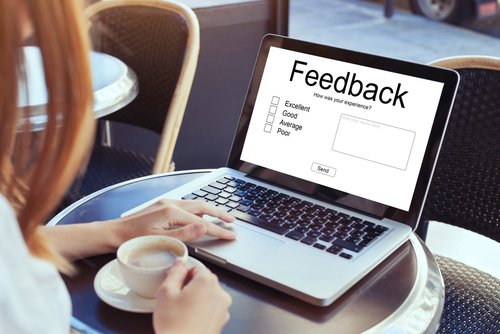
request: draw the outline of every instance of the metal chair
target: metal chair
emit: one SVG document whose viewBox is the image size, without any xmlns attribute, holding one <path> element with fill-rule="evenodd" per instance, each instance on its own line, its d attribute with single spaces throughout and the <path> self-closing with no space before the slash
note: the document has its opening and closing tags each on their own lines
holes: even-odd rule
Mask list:
<svg viewBox="0 0 500 334">
<path fill-rule="evenodd" d="M 500 247 L 500 122 L 500 58 L 472 56 L 446 58 L 436 61 L 430 65 L 454 69 L 460 73 L 461 79 L 437 164 L 424 208 L 422 222 L 439 221 L 478 233 L 493 240 Z M 445 283 L 445 302 L 441 324 L 438 333 L 500 333 L 500 280 L 480 270 L 443 256 L 436 256 Z"/>
<path fill-rule="evenodd" d="M 94 3 L 86 8 L 86 14 L 90 23 L 90 34 L 95 50 L 112 55 L 120 59 L 138 75 L 139 93 L 136 99 L 122 109 L 99 120 L 99 135 L 95 145 L 85 174 L 73 184 L 66 196 L 64 205 L 67 205 L 88 194 L 110 185 L 133 178 L 166 171 L 173 169 L 172 156 L 188 99 L 197 63 L 199 50 L 199 25 L 194 12 L 185 5 L 163 0 L 113 0 Z M 157 147 L 156 153 L 150 147 Z M 121 131 L 120 136 L 115 135 Z"/>
</svg>

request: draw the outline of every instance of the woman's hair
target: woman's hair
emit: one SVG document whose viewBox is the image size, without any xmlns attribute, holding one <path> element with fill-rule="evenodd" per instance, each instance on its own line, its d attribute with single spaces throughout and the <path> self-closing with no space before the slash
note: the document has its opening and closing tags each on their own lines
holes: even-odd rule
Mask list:
<svg viewBox="0 0 500 334">
<path fill-rule="evenodd" d="M 95 128 L 92 109 L 92 90 L 89 60 L 89 44 L 82 13 L 82 4 L 76 0 L 0 0 L 0 191 L 14 207 L 25 242 L 33 255 L 53 262 L 61 271 L 70 268 L 69 264 L 50 247 L 40 228 L 60 201 L 65 192 L 87 158 L 90 145 L 93 141 Z M 46 108 L 47 121 L 42 131 L 32 131 L 30 124 L 26 120 L 30 112 L 30 108 L 18 108 L 18 86 L 27 88 L 22 46 L 23 38 L 19 21 L 19 1 L 24 5 L 33 28 L 32 40 L 40 49 L 43 60 L 48 100 Z"/>
</svg>

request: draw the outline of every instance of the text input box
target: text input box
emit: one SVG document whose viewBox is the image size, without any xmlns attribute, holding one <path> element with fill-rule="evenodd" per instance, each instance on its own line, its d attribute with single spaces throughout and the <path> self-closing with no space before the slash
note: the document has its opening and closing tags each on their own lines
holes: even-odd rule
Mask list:
<svg viewBox="0 0 500 334">
<path fill-rule="evenodd" d="M 336 134 L 333 143 L 332 150 L 365 160 L 403 170 L 407 168 L 408 162 L 415 137 L 415 132 L 408 130 L 348 115 L 342 114 L 340 118 Z"/>
</svg>

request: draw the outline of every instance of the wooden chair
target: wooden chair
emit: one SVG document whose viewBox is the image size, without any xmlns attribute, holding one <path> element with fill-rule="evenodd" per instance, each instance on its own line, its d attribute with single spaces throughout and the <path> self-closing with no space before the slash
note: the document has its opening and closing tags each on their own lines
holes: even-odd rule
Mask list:
<svg viewBox="0 0 500 334">
<path fill-rule="evenodd" d="M 86 8 L 86 12 L 90 25 L 90 33 L 95 50 L 112 55 L 120 59 L 132 69 L 138 77 L 139 91 L 137 98 L 124 108 L 100 120 L 99 135 L 95 145 L 85 174 L 75 182 L 67 194 L 65 201 L 66 205 L 88 194 L 113 184 L 133 178 L 156 173 L 165 172 L 173 169 L 172 157 L 196 69 L 199 50 L 199 27 L 197 19 L 193 11 L 185 5 L 165 0 L 112 0 L 95 3 Z M 151 152 L 151 146 L 157 147 L 156 154 Z M 115 135 L 121 131 L 120 137 Z"/>
<path fill-rule="evenodd" d="M 451 228 L 460 228 L 475 232 L 492 240 L 493 245 L 500 247 L 500 76 L 500 58 L 473 56 L 444 58 L 429 65 L 454 69 L 459 72 L 461 78 L 458 90 L 432 181 L 423 211 L 423 223 L 437 221 L 452 225 Z M 445 303 L 439 333 L 500 333 L 500 280 L 478 269 L 446 257 L 436 256 L 445 283 Z M 464 248 L 472 246 L 464 244 Z"/>
</svg>

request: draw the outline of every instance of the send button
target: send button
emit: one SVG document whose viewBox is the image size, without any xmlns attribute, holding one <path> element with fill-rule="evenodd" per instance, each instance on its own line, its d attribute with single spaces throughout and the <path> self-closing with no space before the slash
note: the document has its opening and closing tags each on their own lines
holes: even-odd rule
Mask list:
<svg viewBox="0 0 500 334">
<path fill-rule="evenodd" d="M 312 165 L 311 170 L 315 172 L 330 176 L 332 177 L 335 176 L 336 170 L 335 168 L 319 164 L 315 162 L 313 162 Z"/>
</svg>

